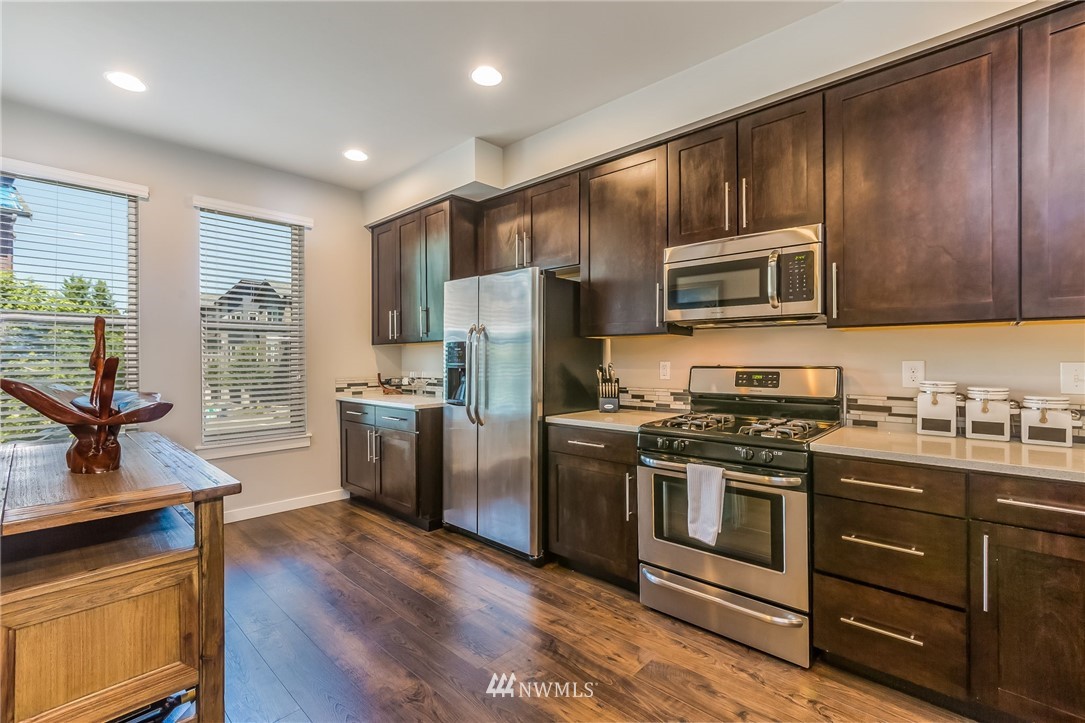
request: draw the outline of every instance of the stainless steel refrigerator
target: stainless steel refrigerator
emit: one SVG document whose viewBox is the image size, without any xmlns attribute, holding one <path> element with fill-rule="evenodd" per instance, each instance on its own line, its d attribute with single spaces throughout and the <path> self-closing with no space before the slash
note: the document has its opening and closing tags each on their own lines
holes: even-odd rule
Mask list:
<svg viewBox="0 0 1085 723">
<path fill-rule="evenodd" d="M 578 337 L 579 284 L 530 267 L 508 272 L 449 281 L 445 283 L 444 340 L 445 374 L 443 515 L 445 525 L 536 559 L 544 553 L 545 537 L 543 492 L 545 439 L 544 416 L 594 408 L 597 402 L 595 369 L 601 358 L 601 341 Z"/>
</svg>

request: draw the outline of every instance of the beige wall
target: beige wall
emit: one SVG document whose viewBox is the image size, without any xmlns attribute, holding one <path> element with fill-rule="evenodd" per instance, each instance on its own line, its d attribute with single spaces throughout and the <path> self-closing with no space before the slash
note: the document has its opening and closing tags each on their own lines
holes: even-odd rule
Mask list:
<svg viewBox="0 0 1085 723">
<path fill-rule="evenodd" d="M 11 158 L 150 186 L 150 200 L 140 204 L 140 376 L 143 389 L 159 391 L 176 406 L 167 418 L 148 426 L 191 448 L 200 442 L 200 379 L 198 265 L 198 219 L 190 199 L 199 195 L 311 217 L 315 223 L 305 242 L 308 403 L 311 448 L 219 460 L 214 463 L 243 481 L 243 493 L 226 500 L 227 513 L 309 495 L 339 493 L 337 420 L 333 400 L 334 378 L 375 374 L 377 370 L 399 370 L 399 348 L 374 349 L 370 344 L 370 256 L 359 193 L 316 181 L 5 101 L 2 106 L 1 155 Z"/>
</svg>

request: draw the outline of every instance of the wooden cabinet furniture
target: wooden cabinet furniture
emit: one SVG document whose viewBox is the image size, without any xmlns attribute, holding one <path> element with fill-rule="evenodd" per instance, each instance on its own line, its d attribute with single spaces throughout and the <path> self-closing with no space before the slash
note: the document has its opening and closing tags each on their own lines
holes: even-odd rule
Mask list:
<svg viewBox="0 0 1085 723">
<path fill-rule="evenodd" d="M 852 662 L 964 702 L 982 716 L 996 710 L 1027 719 L 1085 721 L 1085 582 L 1085 484 L 933 468 L 820 455 L 815 456 L 814 644 L 837 659 Z"/>
<path fill-rule="evenodd" d="M 340 400 L 340 432 L 341 486 L 353 495 L 427 530 L 433 530 L 440 526 L 442 513 L 442 464 L 443 414 L 440 406 L 415 410 Z"/>
<path fill-rule="evenodd" d="M 1085 5 L 1078 3 L 1024 24 L 1021 33 L 1021 252 L 1022 318 L 1029 319 L 1068 317 L 1085 317 L 1085 166 L 1085 46 Z"/>
<path fill-rule="evenodd" d="M 374 344 L 423 342 L 440 340 L 443 335 L 443 283 L 451 279 L 474 275 L 475 208 L 473 203 L 453 197 L 371 228 L 373 248 L 373 296 L 372 339 Z"/>
<path fill-rule="evenodd" d="M 548 431 L 548 549 L 567 565 L 635 589 L 638 580 L 637 509 L 636 490 L 637 459 L 635 434 L 551 424 Z"/>
<path fill-rule="evenodd" d="M 117 471 L 96 475 L 72 475 L 64 461 L 67 444 L 0 446 L 0 489 L 3 504 L 0 616 L 3 677 L 0 681 L 0 718 L 6 723 L 17 721 L 107 720 L 130 713 L 194 687 L 199 720 L 224 720 L 223 496 L 240 492 L 240 483 L 156 433 L 136 432 L 122 435 L 122 467 Z M 180 505 L 194 503 L 195 517 Z"/>
<path fill-rule="evenodd" d="M 1016 319 L 1018 312 L 1018 215 L 1017 30 L 1007 29 L 846 82 L 825 92 L 825 154 L 826 246 L 828 261 L 828 325 L 856 326 Z"/>
<path fill-rule="evenodd" d="M 597 336 L 664 333 L 668 330 L 662 316 L 662 259 L 667 240 L 666 148 L 661 146 L 585 170 L 581 176 L 581 335 Z"/>
<path fill-rule="evenodd" d="M 971 599 L 972 693 L 980 702 L 1025 719 L 1085 721 L 1085 517 L 1085 485 L 989 475 L 970 475 L 971 533 Z"/>
<path fill-rule="evenodd" d="M 579 190 L 579 174 L 574 173 L 548 181 L 481 203 L 479 241 L 479 274 L 485 274 L 532 266 L 547 269 L 576 266 L 580 259 L 579 234 L 580 195 Z"/>
<path fill-rule="evenodd" d="M 822 95 L 818 92 L 677 139 L 668 143 L 668 241 L 671 246 L 822 222 L 824 216 Z"/>
</svg>

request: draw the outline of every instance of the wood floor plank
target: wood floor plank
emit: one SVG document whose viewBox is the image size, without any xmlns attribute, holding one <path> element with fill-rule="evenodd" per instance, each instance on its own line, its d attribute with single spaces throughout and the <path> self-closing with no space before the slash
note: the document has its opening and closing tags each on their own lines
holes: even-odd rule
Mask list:
<svg viewBox="0 0 1085 723">
<path fill-rule="evenodd" d="M 276 721 L 297 710 L 298 704 L 283 686 L 231 616 L 227 614 L 225 622 L 225 675 L 232 683 L 225 691 L 226 714 L 233 721 Z"/>
</svg>

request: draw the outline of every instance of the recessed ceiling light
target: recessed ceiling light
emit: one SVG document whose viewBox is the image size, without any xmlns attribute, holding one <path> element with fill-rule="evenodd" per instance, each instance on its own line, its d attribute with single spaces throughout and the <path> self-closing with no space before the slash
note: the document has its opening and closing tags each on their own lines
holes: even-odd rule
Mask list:
<svg viewBox="0 0 1085 723">
<path fill-rule="evenodd" d="M 493 67 L 484 65 L 478 67 L 471 73 L 471 77 L 474 82 L 482 86 L 494 86 L 500 83 L 503 77 L 501 73 Z"/>
<path fill-rule="evenodd" d="M 357 149 L 350 149 L 343 152 L 344 157 L 352 161 L 356 161 L 358 162 L 368 160 L 368 155 L 364 151 Z"/>
<path fill-rule="evenodd" d="M 122 89 L 133 92 L 144 92 L 147 88 L 145 84 L 138 78 L 130 74 L 119 71 L 105 72 L 104 76 L 109 82 Z"/>
</svg>

